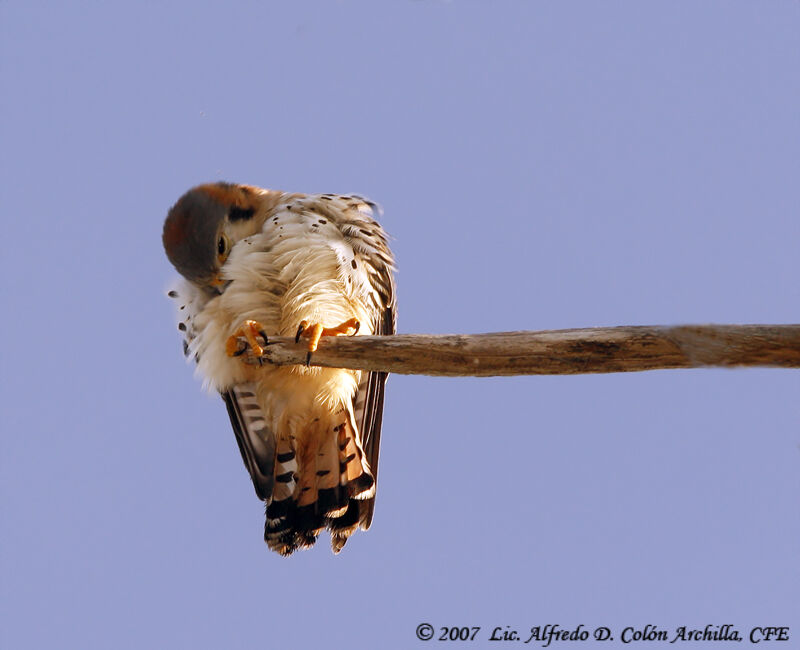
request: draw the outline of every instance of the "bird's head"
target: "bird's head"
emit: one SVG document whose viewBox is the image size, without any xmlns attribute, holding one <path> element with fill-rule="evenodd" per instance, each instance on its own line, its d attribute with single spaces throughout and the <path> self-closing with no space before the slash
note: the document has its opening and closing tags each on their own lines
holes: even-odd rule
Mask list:
<svg viewBox="0 0 800 650">
<path fill-rule="evenodd" d="M 225 284 L 220 273 L 233 247 L 238 241 L 259 231 L 263 223 L 270 203 L 269 198 L 276 193 L 250 186 L 219 182 L 197 186 L 185 193 L 169 211 L 164 224 L 162 239 L 168 259 L 185 278 L 201 288 L 218 291 Z"/>
</svg>

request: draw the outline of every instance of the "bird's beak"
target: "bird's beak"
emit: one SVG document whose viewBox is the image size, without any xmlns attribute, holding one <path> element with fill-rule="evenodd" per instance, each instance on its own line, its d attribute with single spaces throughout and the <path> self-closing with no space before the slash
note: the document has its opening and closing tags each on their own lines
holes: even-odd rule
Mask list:
<svg viewBox="0 0 800 650">
<path fill-rule="evenodd" d="M 230 282 L 222 279 L 218 273 L 213 275 L 209 281 L 209 284 L 217 293 L 222 294 Z"/>
</svg>

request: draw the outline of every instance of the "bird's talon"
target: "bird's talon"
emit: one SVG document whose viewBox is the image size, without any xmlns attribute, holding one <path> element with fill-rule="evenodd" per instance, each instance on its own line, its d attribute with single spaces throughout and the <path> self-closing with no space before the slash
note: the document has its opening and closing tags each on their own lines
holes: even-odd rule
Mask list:
<svg viewBox="0 0 800 650">
<path fill-rule="evenodd" d="M 308 324 L 307 321 L 304 320 L 299 324 L 295 338 L 295 343 L 298 343 L 306 328 Z"/>
<path fill-rule="evenodd" d="M 354 335 L 360 330 L 360 323 L 356 318 L 352 318 L 332 328 L 325 328 L 319 323 L 310 324 L 304 320 L 299 325 L 295 339 L 297 343 L 301 337 L 308 338 L 308 349 L 310 353 L 316 351 L 318 346 L 319 341 L 322 336 Z M 310 359 L 309 355 L 306 365 L 309 365 Z"/>
<path fill-rule="evenodd" d="M 231 357 L 241 356 L 247 350 L 248 344 L 244 341 L 241 340 L 235 335 L 228 337 L 226 344 L 226 354 Z"/>
<path fill-rule="evenodd" d="M 257 358 L 261 357 L 264 351 L 258 340 L 259 336 L 263 341 L 265 346 L 269 343 L 266 334 L 262 325 L 256 321 L 252 320 L 245 320 L 241 327 L 234 332 L 226 341 L 226 353 L 232 357 L 242 355 L 249 345 L 253 355 Z M 240 349 L 239 337 L 246 339 L 246 343 L 244 349 Z"/>
</svg>

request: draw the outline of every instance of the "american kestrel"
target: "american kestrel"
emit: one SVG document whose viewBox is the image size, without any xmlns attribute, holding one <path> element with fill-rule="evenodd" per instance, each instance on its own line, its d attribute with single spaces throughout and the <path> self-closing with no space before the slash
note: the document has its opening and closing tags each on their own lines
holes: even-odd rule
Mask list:
<svg viewBox="0 0 800 650">
<path fill-rule="evenodd" d="M 395 332 L 394 262 L 383 230 L 376 220 L 378 206 L 359 196 L 293 194 L 221 182 L 197 186 L 184 194 L 170 210 L 163 228 L 163 242 L 168 258 L 184 278 L 169 296 L 179 299 L 179 323 L 186 355 L 194 358 L 207 386 L 223 396 L 244 463 L 250 474 L 258 497 L 266 502 L 265 542 L 282 556 L 314 544 L 321 530 L 329 528 L 333 552 L 338 553 L 356 528 L 369 529 L 373 515 L 386 373 L 304 366 L 274 366 L 252 362 L 272 336 L 306 337 L 310 357 L 322 335 L 391 334 Z"/>
</svg>

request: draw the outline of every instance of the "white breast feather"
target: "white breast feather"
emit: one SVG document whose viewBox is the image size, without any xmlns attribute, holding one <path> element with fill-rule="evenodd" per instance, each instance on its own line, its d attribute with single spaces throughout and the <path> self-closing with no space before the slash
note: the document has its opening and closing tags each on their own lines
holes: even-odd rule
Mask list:
<svg viewBox="0 0 800 650">
<path fill-rule="evenodd" d="M 266 222 L 262 232 L 236 243 L 223 270 L 223 279 L 230 282 L 224 293 L 208 301 L 193 320 L 195 333 L 190 352 L 198 354 L 198 370 L 211 390 L 224 390 L 235 384 L 254 379 L 246 374 L 255 371 L 241 363 L 241 359 L 228 357 L 225 351 L 225 342 L 247 318 L 263 324 L 268 335 L 294 336 L 301 321 L 316 322 L 331 328 L 355 316 L 361 323 L 359 334 L 372 334 L 372 321 L 367 305 L 369 288 L 364 259 L 358 254 L 329 220 L 318 216 L 284 210 Z M 272 367 L 267 365 L 256 370 L 260 384 L 259 399 L 266 416 L 275 428 L 291 424 L 284 419 L 294 413 L 312 413 L 321 408 L 341 404 L 349 405 L 360 381 L 360 372 L 351 370 L 296 367 Z"/>
</svg>

